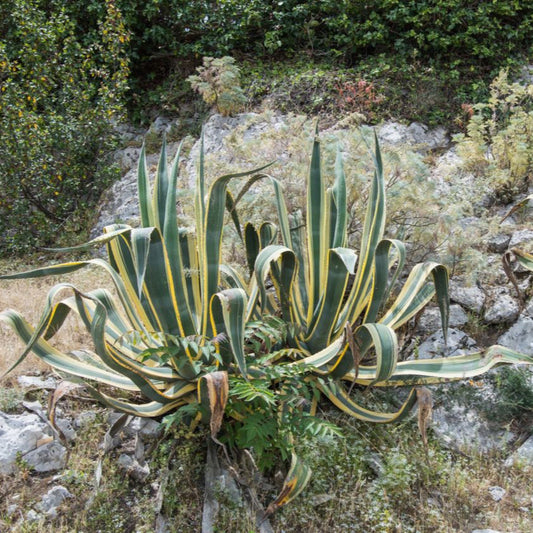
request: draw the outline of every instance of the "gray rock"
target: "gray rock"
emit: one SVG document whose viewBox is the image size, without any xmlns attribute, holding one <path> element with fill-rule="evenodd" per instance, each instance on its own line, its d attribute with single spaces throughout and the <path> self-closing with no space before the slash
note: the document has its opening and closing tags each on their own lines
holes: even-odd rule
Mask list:
<svg viewBox="0 0 533 533">
<path fill-rule="evenodd" d="M 224 117 L 218 114 L 212 115 L 203 128 L 204 140 L 204 155 L 208 155 L 226 150 L 226 138 L 236 129 L 245 129 L 242 132 L 242 138 L 244 142 L 259 138 L 264 134 L 272 130 L 277 131 L 281 129 L 284 125 L 286 120 L 283 115 L 273 114 L 268 117 L 259 115 L 255 113 L 244 113 L 231 117 Z M 199 139 L 192 148 L 189 157 L 185 166 L 185 172 L 190 186 L 194 188 L 196 181 L 197 169 L 197 165 L 199 158 L 201 144 Z M 278 159 L 284 159 L 288 154 L 277 154 Z M 242 163 L 247 164 L 247 160 Z"/>
<path fill-rule="evenodd" d="M 473 312 L 480 313 L 485 303 L 486 298 L 484 292 L 479 288 L 475 286 L 467 287 L 462 286 L 456 283 L 451 280 L 449 289 L 451 301 L 458 303 L 464 308 Z"/>
<path fill-rule="evenodd" d="M 503 448 L 514 438 L 514 434 L 506 430 L 491 428 L 475 409 L 452 402 L 447 402 L 444 406 L 436 408 L 433 412 L 432 428 L 438 439 L 447 447 L 459 450 L 468 448 L 483 452 Z"/>
<path fill-rule="evenodd" d="M 57 509 L 65 499 L 74 497 L 65 487 L 59 485 L 52 488 L 44 495 L 42 497 L 41 502 L 37 506 L 39 510 L 49 516 L 53 517 L 57 516 Z"/>
<path fill-rule="evenodd" d="M 533 318 L 522 315 L 519 319 L 509 330 L 499 337 L 498 344 L 525 354 L 533 355 Z"/>
<path fill-rule="evenodd" d="M 431 130 L 425 125 L 416 122 L 407 126 L 394 122 L 385 122 L 378 130 L 378 137 L 383 144 L 396 145 L 408 144 L 411 145 L 419 145 L 420 149 L 433 149 L 446 147 L 449 143 L 449 137 L 445 128 L 439 127 Z"/>
<path fill-rule="evenodd" d="M 25 521 L 30 522 L 30 523 L 37 522 L 43 519 L 44 518 L 42 514 L 36 512 L 35 510 L 31 509 L 26 514 Z"/>
<path fill-rule="evenodd" d="M 54 440 L 45 444 L 31 451 L 23 456 L 23 459 L 37 472 L 46 472 L 58 470 L 64 468 L 66 464 L 67 454 L 66 448 Z"/>
<path fill-rule="evenodd" d="M 432 335 L 425 341 L 419 345 L 414 354 L 409 359 L 415 358 L 424 359 L 466 354 L 475 351 L 476 344 L 475 340 L 470 337 L 463 332 L 453 328 L 449 328 L 447 340 L 447 344 L 445 344 L 442 331 L 438 331 Z"/>
<path fill-rule="evenodd" d="M 160 423 L 152 419 L 147 418 L 135 417 L 131 422 L 125 429 L 126 433 L 132 436 L 138 433 L 142 437 L 150 439 L 156 438 L 160 435 L 162 431 L 162 427 Z"/>
<path fill-rule="evenodd" d="M 497 502 L 501 501 L 505 495 L 507 491 L 501 487 L 497 486 L 490 486 L 488 490 L 493 500 Z"/>
<path fill-rule="evenodd" d="M 150 418 L 133 417 L 129 423 L 130 424 L 125 425 L 122 430 L 127 437 L 134 437 L 138 434 L 142 437 L 150 439 L 158 437 L 161 434 L 162 428 L 160 423 Z M 111 425 L 115 423 L 122 415 L 122 413 L 114 411 L 109 414 L 108 420 Z"/>
<path fill-rule="evenodd" d="M 491 529 L 475 529 L 477 530 L 472 530 L 472 532 L 470 533 L 503 533 L 499 531 Z"/>
<path fill-rule="evenodd" d="M 18 505 L 16 504 L 12 504 L 8 505 L 7 511 L 6 513 L 8 517 L 12 517 L 16 512 L 18 509 Z"/>
<path fill-rule="evenodd" d="M 115 126 L 115 130 L 119 135 L 121 140 L 124 144 L 131 143 L 142 144 L 144 134 L 144 130 L 139 129 L 128 123 L 122 123 Z"/>
<path fill-rule="evenodd" d="M 521 230 L 514 233 L 511 238 L 509 244 L 509 248 L 526 245 L 533 244 L 533 230 L 525 229 L 527 230 Z"/>
<path fill-rule="evenodd" d="M 487 241 L 487 247 L 489 252 L 496 253 L 502 253 L 506 251 L 508 247 L 511 237 L 508 235 L 502 233 L 490 236 Z"/>
<path fill-rule="evenodd" d="M 511 466 L 517 463 L 525 464 L 533 466 L 533 434 L 504 462 L 505 466 Z"/>
<path fill-rule="evenodd" d="M 127 147 L 127 148 L 119 150 L 115 152 L 113 157 L 114 161 L 118 164 L 123 172 L 126 172 L 134 168 L 136 169 L 141 150 L 141 148 Z"/>
<path fill-rule="evenodd" d="M 492 298 L 492 303 L 488 305 L 484 315 L 484 321 L 489 324 L 495 324 L 510 323 L 518 318 L 520 311 L 519 303 L 512 297 L 510 295 L 505 288 L 500 288 L 493 293 Z"/>
<path fill-rule="evenodd" d="M 74 420 L 73 425 L 74 429 L 80 429 L 92 423 L 96 419 L 97 413 L 94 411 L 84 411 L 77 416 Z"/>
<path fill-rule="evenodd" d="M 418 322 L 417 331 L 423 334 L 428 334 L 439 330 L 441 323 L 440 310 L 436 307 L 428 307 L 423 312 Z M 453 328 L 462 326 L 468 322 L 468 317 L 460 305 L 456 304 L 450 305 L 449 326 Z"/>
<path fill-rule="evenodd" d="M 469 216 L 467 217 L 461 218 L 458 222 L 459 225 L 461 229 L 465 230 L 475 228 L 480 224 L 481 220 L 479 217 L 473 216 Z"/>
<path fill-rule="evenodd" d="M 137 459 L 126 454 L 121 454 L 118 459 L 118 465 L 131 477 L 135 480 L 141 483 L 145 481 L 150 474 L 150 469 L 147 463 L 140 464 Z"/>
<path fill-rule="evenodd" d="M 523 84 L 525 85 L 529 85 L 533 83 L 533 65 L 529 64 L 531 65 L 526 65 L 521 68 L 519 81 Z"/>
<path fill-rule="evenodd" d="M 439 157 L 436 161 L 435 166 L 431 168 L 429 178 L 435 185 L 437 194 L 448 197 L 456 192 L 455 187 L 458 181 L 465 182 L 471 189 L 474 182 L 474 176 L 460 172 L 462 161 L 455 147 L 452 147 Z"/>
<path fill-rule="evenodd" d="M 162 135 L 164 133 L 169 133 L 173 127 L 179 124 L 178 120 L 163 116 L 158 116 L 150 126 L 149 132 L 154 133 L 158 135 Z"/>
<path fill-rule="evenodd" d="M 71 421 L 64 418 L 56 418 L 56 425 L 59 429 L 67 441 L 70 442 L 74 441 L 76 437 L 76 433 Z"/>
<path fill-rule="evenodd" d="M 98 220 L 95 226 L 91 231 L 91 239 L 101 235 L 105 226 L 116 223 L 127 223 L 133 226 L 137 225 L 140 217 L 139 211 L 137 191 L 137 161 L 132 159 L 133 167 L 125 175 L 122 179 L 114 183 L 112 187 L 105 192 L 99 210 Z M 155 171 L 159 158 L 159 154 L 151 154 L 146 157 L 147 162 L 147 166 L 152 175 Z M 167 154 L 169 159 L 175 156 L 179 143 L 169 143 L 167 146 Z M 134 150 L 130 152 L 133 159 Z"/>
<path fill-rule="evenodd" d="M 25 455 L 38 447 L 41 442 L 50 440 L 49 429 L 47 425 L 36 415 L 27 413 L 19 415 L 11 415 L 0 412 L 0 473 L 9 474 L 16 471 L 16 463 L 17 455 L 20 454 L 26 459 Z"/>
<path fill-rule="evenodd" d="M 22 375 L 17 377 L 17 382 L 21 387 L 30 388 L 44 389 L 49 390 L 54 390 L 57 384 L 55 378 L 49 377 L 43 380 L 41 377 L 37 376 Z"/>
</svg>

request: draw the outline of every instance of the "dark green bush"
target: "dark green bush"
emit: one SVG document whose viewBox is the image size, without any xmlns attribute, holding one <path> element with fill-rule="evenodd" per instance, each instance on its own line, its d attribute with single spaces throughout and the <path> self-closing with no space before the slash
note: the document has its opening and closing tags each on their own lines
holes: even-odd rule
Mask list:
<svg viewBox="0 0 533 533">
<path fill-rule="evenodd" d="M 228 54 L 241 59 L 253 56 L 254 61 L 304 56 L 314 60 L 326 60 L 345 67 L 358 66 L 361 62 L 369 63 L 383 55 L 389 65 L 415 65 L 417 70 L 426 67 L 440 68 L 443 72 L 433 72 L 431 77 L 438 83 L 480 84 L 479 79 L 490 80 L 509 59 L 527 55 L 533 43 L 533 3 L 513 0 L 501 0 L 497 2 L 461 0 L 371 0 L 364 2 L 341 0 L 304 1 L 298 0 L 209 0 L 195 1 L 173 0 L 116 0 L 133 37 L 129 49 L 132 66 L 132 102 L 144 103 L 143 92 L 157 86 L 174 70 L 180 71 L 184 77 L 192 73 L 205 56 L 221 57 Z M 103 0 L 70 0 L 65 7 L 83 35 L 93 42 L 95 20 L 102 17 L 105 9 Z"/>
<path fill-rule="evenodd" d="M 122 103 L 127 86 L 128 60 L 124 51 L 129 37 L 113 0 L 103 2 L 105 10 L 94 31 L 98 33 L 98 40 L 87 44 L 77 31 L 75 23 L 59 6 L 41 0 L 5 0 L 0 5 L 0 164 L 0 252 L 21 252 L 37 245 L 49 244 L 58 231 L 69 226 L 79 213 L 95 204 L 104 188 L 117 175 L 107 159 L 113 144 L 113 123 L 122 114 Z"/>
</svg>

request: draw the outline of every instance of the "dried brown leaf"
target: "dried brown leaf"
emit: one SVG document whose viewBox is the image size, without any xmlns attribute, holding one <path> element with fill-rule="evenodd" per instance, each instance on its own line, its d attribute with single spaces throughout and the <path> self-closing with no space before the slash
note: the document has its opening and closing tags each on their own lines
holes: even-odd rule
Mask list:
<svg viewBox="0 0 533 533">
<path fill-rule="evenodd" d="M 433 399 L 430 390 L 425 387 L 419 387 L 416 389 L 418 405 L 418 425 L 426 453 L 428 449 L 427 428 L 432 417 Z"/>
</svg>

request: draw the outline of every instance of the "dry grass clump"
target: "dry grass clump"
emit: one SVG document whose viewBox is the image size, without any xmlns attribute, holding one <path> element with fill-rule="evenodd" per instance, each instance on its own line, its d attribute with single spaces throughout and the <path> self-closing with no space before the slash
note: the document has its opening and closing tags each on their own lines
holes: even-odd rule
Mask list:
<svg viewBox="0 0 533 533">
<path fill-rule="evenodd" d="M 61 282 L 71 283 L 81 290 L 85 291 L 104 286 L 111 289 L 111 284 L 102 271 L 94 268 L 87 268 L 70 274 L 27 280 L 0 280 L 0 310 L 11 308 L 19 311 L 34 326 L 39 320 L 47 293 L 55 285 Z M 78 348 L 92 346 L 92 340 L 79 319 L 73 314 L 67 318 L 64 326 L 51 341 L 58 349 L 68 351 Z M 15 333 L 5 323 L 0 323 L 0 375 L 4 373 L 16 360 L 24 348 L 23 344 Z M 40 372 L 51 369 L 31 353 L 25 361 L 10 374 L 4 383 L 11 381 L 18 375 L 26 373 Z M 28 270 L 37 266 L 2 260 L 0 264 L 0 273 L 8 273 Z"/>
</svg>

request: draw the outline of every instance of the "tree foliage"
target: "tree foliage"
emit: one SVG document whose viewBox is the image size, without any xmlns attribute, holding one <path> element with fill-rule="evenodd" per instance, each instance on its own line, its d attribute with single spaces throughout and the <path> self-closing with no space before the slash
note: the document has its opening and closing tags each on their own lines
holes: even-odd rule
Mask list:
<svg viewBox="0 0 533 533">
<path fill-rule="evenodd" d="M 17 252 L 48 243 L 58 228 L 66 225 L 72 215 L 95 204 L 104 186 L 116 175 L 105 158 L 113 144 L 112 123 L 121 115 L 124 92 L 127 88 L 128 64 L 125 48 L 129 38 L 120 13 L 112 0 L 106 0 L 104 14 L 94 29 L 99 39 L 89 43 L 77 32 L 75 23 L 58 4 L 32 0 L 6 0 L 0 7 L 0 89 L 0 251 Z"/>
</svg>

